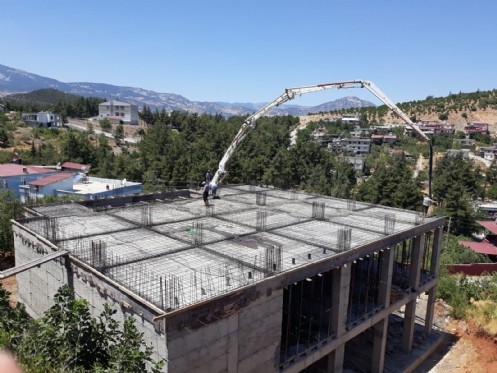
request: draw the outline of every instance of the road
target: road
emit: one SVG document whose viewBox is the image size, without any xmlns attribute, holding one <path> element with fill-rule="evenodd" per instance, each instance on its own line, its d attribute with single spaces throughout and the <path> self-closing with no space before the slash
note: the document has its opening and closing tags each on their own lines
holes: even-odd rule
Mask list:
<svg viewBox="0 0 497 373">
<path fill-rule="evenodd" d="M 65 126 L 81 131 L 88 131 L 88 129 L 86 125 L 69 121 L 69 122 L 65 124 Z M 105 132 L 101 130 L 97 129 L 93 129 L 93 130 L 97 135 L 101 135 L 102 134 L 107 137 L 110 138 L 114 138 L 113 134 L 108 132 Z M 139 140 L 132 138 L 126 137 L 128 138 L 124 138 L 124 142 L 131 144 L 137 144 Z"/>
</svg>

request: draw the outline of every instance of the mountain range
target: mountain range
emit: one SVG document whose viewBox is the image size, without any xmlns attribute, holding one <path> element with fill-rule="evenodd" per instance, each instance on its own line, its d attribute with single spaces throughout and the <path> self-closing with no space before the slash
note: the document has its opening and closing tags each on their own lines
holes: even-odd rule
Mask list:
<svg viewBox="0 0 497 373">
<path fill-rule="evenodd" d="M 102 83 L 78 82 L 66 83 L 6 66 L 0 64 L 0 96 L 5 96 L 10 94 L 30 92 L 34 90 L 45 88 L 54 88 L 64 92 L 87 97 L 100 97 L 108 100 L 112 99 L 135 104 L 141 107 L 145 105 L 153 109 L 177 110 L 201 113 L 220 113 L 227 116 L 236 115 L 242 115 L 255 112 L 266 103 L 236 103 L 191 101 L 180 95 L 172 93 L 162 93 L 135 87 L 118 86 Z M 350 96 L 314 106 L 284 105 L 272 109 L 271 114 L 276 115 L 292 115 L 296 116 L 329 111 L 370 106 L 374 106 L 374 103 Z"/>
</svg>

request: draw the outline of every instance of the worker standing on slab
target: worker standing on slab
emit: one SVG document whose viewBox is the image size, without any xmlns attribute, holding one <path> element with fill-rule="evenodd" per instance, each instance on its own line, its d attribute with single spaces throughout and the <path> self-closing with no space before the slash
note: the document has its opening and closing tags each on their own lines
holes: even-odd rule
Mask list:
<svg viewBox="0 0 497 373">
<path fill-rule="evenodd" d="M 210 188 L 210 184 L 204 181 L 202 184 L 203 186 L 203 197 L 204 203 L 207 207 L 209 205 L 208 200 L 208 196 Z"/>
<path fill-rule="evenodd" d="M 425 195 L 423 199 L 423 216 L 426 217 L 428 213 L 429 208 L 431 205 L 435 205 L 437 202 L 433 200 L 426 195 Z"/>
<path fill-rule="evenodd" d="M 211 184 L 210 183 L 212 179 L 212 176 L 210 172 L 210 170 L 207 170 L 206 174 L 205 175 L 205 181 L 207 184 Z"/>
</svg>

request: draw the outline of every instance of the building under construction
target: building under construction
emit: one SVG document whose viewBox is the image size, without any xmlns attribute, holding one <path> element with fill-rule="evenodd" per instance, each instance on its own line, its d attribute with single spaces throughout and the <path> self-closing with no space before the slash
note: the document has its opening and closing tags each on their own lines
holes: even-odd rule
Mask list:
<svg viewBox="0 0 497 373">
<path fill-rule="evenodd" d="M 156 359 L 163 359 L 169 373 L 186 372 L 341 372 L 347 365 L 346 348 L 362 335 L 373 332 L 366 370 L 379 373 L 384 370 L 386 351 L 410 353 L 418 326 L 415 322 L 416 298 L 427 291 L 428 300 L 422 333 L 429 336 L 432 326 L 440 249 L 444 218 L 423 218 L 416 212 L 309 194 L 250 186 L 222 187 L 220 199 L 207 206 L 188 192 L 144 202 L 130 196 L 126 205 L 116 206 L 119 201 L 94 201 L 92 206 L 77 204 L 43 205 L 26 210 L 27 217 L 14 222 L 16 262 L 18 267 L 38 261 L 46 263 L 17 275 L 19 297 L 31 315 L 39 316 L 51 306 L 53 294 L 65 283 L 74 288 L 76 295 L 88 300 L 97 315 L 108 302 L 118 310 L 117 318 L 134 317 L 148 344 L 153 344 Z M 392 314 L 401 308 L 405 309 L 400 345 L 389 346 L 388 331 Z"/>
</svg>

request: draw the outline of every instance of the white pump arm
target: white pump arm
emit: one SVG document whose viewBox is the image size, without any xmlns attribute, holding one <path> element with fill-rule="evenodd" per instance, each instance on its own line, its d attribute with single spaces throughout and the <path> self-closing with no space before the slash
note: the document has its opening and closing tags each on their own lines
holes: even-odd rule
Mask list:
<svg viewBox="0 0 497 373">
<path fill-rule="evenodd" d="M 424 133 L 420 130 L 418 126 L 414 124 L 410 118 L 401 110 L 397 107 L 395 103 L 386 96 L 373 82 L 369 81 L 359 81 L 362 83 L 362 87 L 365 88 L 391 109 L 394 113 L 413 129 L 416 133 L 426 141 L 431 143 L 431 139 Z"/>
<path fill-rule="evenodd" d="M 403 112 L 375 85 L 372 82 L 364 80 L 355 80 L 351 81 L 320 84 L 308 86 L 285 89 L 284 93 L 247 118 L 242 125 L 239 131 L 226 151 L 219 164 L 218 169 L 212 180 L 212 184 L 219 184 L 226 174 L 226 165 L 236 150 L 238 146 L 249 132 L 256 127 L 256 121 L 271 109 L 295 98 L 295 96 L 334 88 L 338 89 L 347 88 L 365 88 L 368 90 L 387 106 L 419 135 L 431 145 L 431 141 L 410 119 L 407 115 Z M 431 182 L 430 184 L 430 196 L 431 194 Z"/>
</svg>

